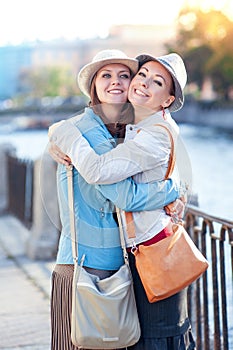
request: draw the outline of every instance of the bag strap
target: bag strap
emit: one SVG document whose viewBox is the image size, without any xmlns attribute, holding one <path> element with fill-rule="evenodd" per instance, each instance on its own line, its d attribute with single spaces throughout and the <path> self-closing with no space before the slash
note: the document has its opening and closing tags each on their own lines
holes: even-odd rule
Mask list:
<svg viewBox="0 0 233 350">
<path fill-rule="evenodd" d="M 174 169 L 176 160 L 175 153 L 175 149 L 174 140 L 171 131 L 170 132 L 169 128 L 162 124 L 154 124 L 160 126 L 167 130 L 167 132 L 168 132 L 171 144 L 171 149 L 169 158 L 168 167 L 165 176 L 165 180 L 169 178 L 171 175 Z"/>
<path fill-rule="evenodd" d="M 70 165 L 66 167 L 67 174 L 68 188 L 68 201 L 69 205 L 70 227 L 71 234 L 72 250 L 72 254 L 74 262 L 74 263 L 78 263 L 78 251 L 77 247 L 78 239 L 78 235 L 76 231 L 75 221 L 74 206 L 74 201 L 73 180 L 73 166 L 71 163 Z M 129 264 L 128 260 L 128 256 L 126 248 L 123 230 L 121 217 L 119 208 L 116 208 L 117 218 L 118 220 L 120 236 L 121 246 L 122 247 L 124 260 L 126 264 Z"/>
<path fill-rule="evenodd" d="M 75 263 L 76 262 L 78 261 L 78 252 L 77 248 L 78 236 L 76 233 L 75 224 L 74 205 L 73 186 L 73 165 L 71 164 L 66 167 L 67 174 L 68 190 L 68 200 L 69 208 L 70 228 L 71 235 L 72 249 L 72 255 Z"/>
<path fill-rule="evenodd" d="M 168 127 L 167 127 L 163 124 L 154 124 L 154 126 L 159 126 L 164 128 L 168 132 L 171 144 L 171 149 L 169 158 L 168 167 L 164 179 L 168 179 L 171 175 L 174 169 L 175 163 L 175 151 L 174 140 L 171 132 Z M 126 226 L 127 235 L 129 239 L 135 238 L 136 237 L 134 221 L 132 212 L 125 212 Z"/>
</svg>

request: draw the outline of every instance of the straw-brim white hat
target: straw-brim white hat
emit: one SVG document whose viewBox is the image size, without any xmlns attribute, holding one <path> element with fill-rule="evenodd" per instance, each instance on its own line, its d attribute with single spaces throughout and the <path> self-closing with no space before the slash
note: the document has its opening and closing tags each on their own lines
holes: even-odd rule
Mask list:
<svg viewBox="0 0 233 350">
<path fill-rule="evenodd" d="M 156 61 L 163 65 L 166 68 L 173 78 L 175 90 L 175 99 L 173 103 L 168 107 L 171 112 L 179 111 L 177 110 L 181 109 L 184 103 L 184 97 L 183 90 L 186 84 L 187 80 L 187 74 L 186 69 L 184 63 L 182 59 L 179 55 L 175 53 L 170 54 L 158 57 L 155 57 L 149 54 L 142 54 L 136 57 L 139 62 L 140 67 L 145 63 L 151 61 Z"/>
<path fill-rule="evenodd" d="M 116 63 L 125 65 L 129 68 L 132 74 L 136 74 L 138 69 L 139 63 L 137 59 L 128 57 L 126 54 L 119 50 L 110 49 L 108 50 L 103 50 L 96 54 L 91 63 L 86 64 L 79 72 L 77 78 L 77 82 L 80 89 L 86 96 L 90 97 L 90 89 L 93 78 L 97 71 L 103 67 L 108 64 Z"/>
</svg>

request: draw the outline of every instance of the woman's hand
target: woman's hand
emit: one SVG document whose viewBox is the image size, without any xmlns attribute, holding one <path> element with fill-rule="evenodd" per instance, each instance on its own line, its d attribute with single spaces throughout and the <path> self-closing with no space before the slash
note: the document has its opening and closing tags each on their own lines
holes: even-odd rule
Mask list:
<svg viewBox="0 0 233 350">
<path fill-rule="evenodd" d="M 179 222 L 182 223 L 183 221 L 184 212 L 186 203 L 187 203 L 185 197 L 182 197 L 164 207 L 165 208 L 165 212 L 169 215 L 170 215 L 172 219 L 175 223 Z"/>
<path fill-rule="evenodd" d="M 57 145 L 52 142 L 50 142 L 49 147 L 48 149 L 49 153 L 54 160 L 58 163 L 62 164 L 66 166 L 71 164 L 71 159 L 65 154 L 61 151 Z"/>
</svg>

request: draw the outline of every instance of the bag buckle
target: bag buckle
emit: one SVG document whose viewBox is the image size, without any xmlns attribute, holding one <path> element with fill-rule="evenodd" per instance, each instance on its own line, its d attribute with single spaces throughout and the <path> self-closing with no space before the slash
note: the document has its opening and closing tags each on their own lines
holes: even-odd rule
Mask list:
<svg viewBox="0 0 233 350">
<path fill-rule="evenodd" d="M 138 248 L 134 240 L 133 243 L 131 250 L 131 253 L 134 254 L 138 249 Z"/>
</svg>

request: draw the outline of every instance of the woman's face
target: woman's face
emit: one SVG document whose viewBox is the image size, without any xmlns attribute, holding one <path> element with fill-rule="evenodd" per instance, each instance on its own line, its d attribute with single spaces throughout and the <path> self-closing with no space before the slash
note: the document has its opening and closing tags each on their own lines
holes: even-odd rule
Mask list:
<svg viewBox="0 0 233 350">
<path fill-rule="evenodd" d="M 128 90 L 131 79 L 130 71 L 128 67 L 122 64 L 109 64 L 104 66 L 97 72 L 95 84 L 96 90 L 97 95 L 101 103 L 106 103 L 110 104 L 115 103 L 126 103 L 128 96 Z"/>
<path fill-rule="evenodd" d="M 166 108 L 174 101 L 175 97 L 171 95 L 172 82 L 172 78 L 169 72 L 158 62 L 153 61 L 149 61 L 143 65 L 135 76 L 132 80 L 129 88 L 128 97 L 129 101 L 133 104 L 134 107 L 138 106 L 147 108 L 154 112 L 160 111 L 162 107 Z"/>
</svg>

